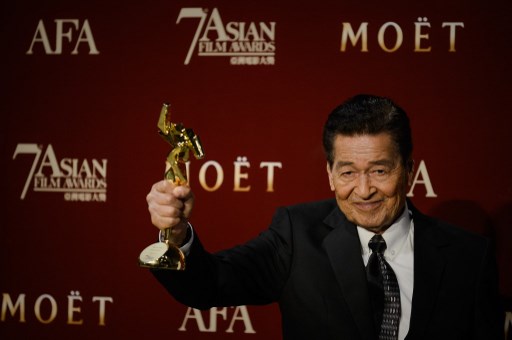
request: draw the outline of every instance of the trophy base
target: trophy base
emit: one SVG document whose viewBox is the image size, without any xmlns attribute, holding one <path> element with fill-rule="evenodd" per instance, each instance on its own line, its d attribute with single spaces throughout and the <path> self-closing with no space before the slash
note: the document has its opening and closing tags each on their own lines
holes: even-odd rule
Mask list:
<svg viewBox="0 0 512 340">
<path fill-rule="evenodd" d="M 162 242 L 158 242 L 146 247 L 141 253 L 139 257 L 139 265 L 140 267 L 156 269 L 175 270 L 185 270 L 185 257 L 182 251 L 178 247 Z"/>
</svg>

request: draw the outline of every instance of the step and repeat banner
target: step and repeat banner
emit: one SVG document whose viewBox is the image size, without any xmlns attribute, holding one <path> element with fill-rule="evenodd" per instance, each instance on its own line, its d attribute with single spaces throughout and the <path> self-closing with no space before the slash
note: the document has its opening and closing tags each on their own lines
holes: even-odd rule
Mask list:
<svg viewBox="0 0 512 340">
<path fill-rule="evenodd" d="M 170 297 L 146 269 L 137 267 L 139 252 L 157 239 L 157 230 L 151 224 L 145 199 L 153 183 L 163 178 L 167 153 L 171 147 L 157 133 L 157 122 L 163 102 L 171 103 L 172 121 L 190 127 L 200 136 L 206 156 L 201 160 L 192 159 L 187 170 L 197 200 L 191 220 L 208 250 L 216 251 L 244 242 L 267 227 L 276 207 L 331 197 L 321 142 L 322 127 L 330 110 L 358 92 L 389 96 L 410 114 L 414 137 L 415 174 L 408 195 L 420 210 L 494 239 L 500 272 L 500 291 L 507 314 L 504 328 L 512 328 L 512 185 L 510 88 L 512 51 L 511 3 L 506 1 L 309 1 L 53 1 L 17 1 L 1 3 L 1 23 L 0 177 L 2 201 L 0 208 L 0 339 L 144 339 L 162 337 L 177 339 L 281 339 L 278 306 L 237 306 L 200 311 L 183 306 Z"/>
</svg>

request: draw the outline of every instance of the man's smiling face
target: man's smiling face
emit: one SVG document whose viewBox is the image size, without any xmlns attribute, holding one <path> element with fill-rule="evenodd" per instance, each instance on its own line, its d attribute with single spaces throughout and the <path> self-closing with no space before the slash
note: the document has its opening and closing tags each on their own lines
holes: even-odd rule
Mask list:
<svg viewBox="0 0 512 340">
<path fill-rule="evenodd" d="M 396 145 L 388 133 L 381 133 L 376 135 L 356 135 L 352 136 L 336 135 L 333 144 L 333 163 L 332 167 L 327 163 L 327 169 L 331 190 L 335 192 L 336 199 L 339 207 L 349 220 L 359 226 L 380 234 L 389 227 L 402 212 L 405 205 L 407 185 L 412 182 L 412 172 L 405 167 Z"/>
</svg>

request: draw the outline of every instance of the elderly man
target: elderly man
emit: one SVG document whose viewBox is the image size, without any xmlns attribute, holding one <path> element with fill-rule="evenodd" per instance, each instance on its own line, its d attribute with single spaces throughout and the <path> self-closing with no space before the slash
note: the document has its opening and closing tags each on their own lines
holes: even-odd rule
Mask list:
<svg viewBox="0 0 512 340">
<path fill-rule="evenodd" d="M 172 228 L 172 243 L 183 247 L 188 267 L 182 272 L 153 270 L 154 275 L 177 300 L 189 306 L 201 308 L 278 302 L 281 310 L 283 339 L 500 339 L 502 330 L 498 299 L 496 266 L 489 241 L 422 214 L 406 198 L 407 187 L 411 184 L 413 169 L 411 131 L 406 113 L 389 99 L 370 95 L 358 95 L 346 101 L 330 114 L 324 128 L 323 142 L 327 158 L 327 174 L 335 199 L 297 205 L 278 209 L 268 229 L 243 245 L 214 254 L 206 252 L 200 242 L 198 228 L 192 232 L 187 220 L 193 206 L 193 195 L 188 187 L 177 187 L 165 181 L 155 183 L 147 197 L 153 225 L 161 229 Z"/>
</svg>

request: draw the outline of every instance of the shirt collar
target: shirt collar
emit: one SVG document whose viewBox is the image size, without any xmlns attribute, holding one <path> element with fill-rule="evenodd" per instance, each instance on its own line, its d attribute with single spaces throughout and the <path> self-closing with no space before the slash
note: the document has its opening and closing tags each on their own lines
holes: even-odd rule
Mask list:
<svg viewBox="0 0 512 340">
<path fill-rule="evenodd" d="M 387 229 L 386 229 L 382 235 L 386 243 L 387 247 L 384 256 L 388 259 L 393 260 L 400 251 L 407 240 L 411 225 L 411 221 L 410 212 L 406 202 L 402 213 L 392 225 Z M 376 234 L 357 225 L 357 229 L 362 249 L 362 254 L 367 255 L 371 254 L 368 244 L 370 239 Z"/>
</svg>

